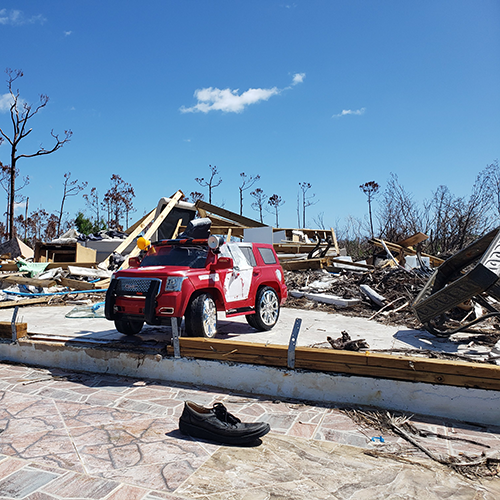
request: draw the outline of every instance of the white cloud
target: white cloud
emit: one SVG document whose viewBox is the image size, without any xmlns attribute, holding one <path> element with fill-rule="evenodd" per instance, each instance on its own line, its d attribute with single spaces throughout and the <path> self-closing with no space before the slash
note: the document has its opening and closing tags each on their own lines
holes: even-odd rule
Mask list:
<svg viewBox="0 0 500 500">
<path fill-rule="evenodd" d="M 64 31 L 64 35 L 66 36 L 70 36 L 72 33 L 72 31 Z"/>
<path fill-rule="evenodd" d="M 9 111 L 13 101 L 12 102 L 12 97 L 10 93 L 5 93 L 7 94 L 0 95 L 0 112 L 5 112 Z"/>
<path fill-rule="evenodd" d="M 38 23 L 43 24 L 46 20 L 46 18 L 40 14 L 27 18 L 22 11 L 14 9 L 7 11 L 7 9 L 0 9 L 0 25 L 6 25 L 19 26 L 21 25 Z"/>
<path fill-rule="evenodd" d="M 26 209 L 26 202 L 22 202 L 20 203 L 14 202 L 14 213 L 17 214 L 24 214 L 24 213 Z"/>
<path fill-rule="evenodd" d="M 195 106 L 188 108 L 181 106 L 180 111 L 184 113 L 191 112 L 200 112 L 207 113 L 213 110 L 217 110 L 225 112 L 232 112 L 239 113 L 243 111 L 246 106 L 262 101 L 266 101 L 272 96 L 281 93 L 277 86 L 270 89 L 250 89 L 238 95 L 239 89 L 234 90 L 228 89 L 220 89 L 210 87 L 196 90 L 193 96 L 199 101 Z"/>
<path fill-rule="evenodd" d="M 306 73 L 298 73 L 293 76 L 292 85 L 281 89 L 274 87 L 266 89 L 260 88 L 252 88 L 240 94 L 238 89 L 232 90 L 228 88 L 224 89 L 210 87 L 195 90 L 194 97 L 198 100 L 197 104 L 191 107 L 182 106 L 179 110 L 183 113 L 194 112 L 200 112 L 207 113 L 210 111 L 216 111 L 240 113 L 250 104 L 254 104 L 260 101 L 267 101 L 273 96 L 291 88 L 304 80 Z"/>
<path fill-rule="evenodd" d="M 358 110 L 343 110 L 341 113 L 333 115 L 333 117 L 340 117 L 348 115 L 363 115 L 365 111 L 366 108 L 362 108 Z"/>
<path fill-rule="evenodd" d="M 295 73 L 293 77 L 292 85 L 296 85 L 303 82 L 306 75 L 305 73 Z"/>
</svg>

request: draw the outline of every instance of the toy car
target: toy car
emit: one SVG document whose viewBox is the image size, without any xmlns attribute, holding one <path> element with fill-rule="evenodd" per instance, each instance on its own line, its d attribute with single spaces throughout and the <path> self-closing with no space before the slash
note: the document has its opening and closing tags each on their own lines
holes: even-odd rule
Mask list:
<svg viewBox="0 0 500 500">
<path fill-rule="evenodd" d="M 136 257 L 129 260 L 129 268 L 116 272 L 113 276 L 106 296 L 105 315 L 108 320 L 113 320 L 118 331 L 127 335 L 138 334 L 145 323 L 152 325 L 168 325 L 172 318 L 184 318 L 186 335 L 213 338 L 217 332 L 217 311 L 224 311 L 227 317 L 244 315 L 249 325 L 257 330 L 263 331 L 272 329 L 279 319 L 280 307 L 288 295 L 281 266 L 272 244 L 224 242 L 216 236 L 201 239 L 185 238 L 180 238 L 151 243 L 142 259 Z"/>
</svg>

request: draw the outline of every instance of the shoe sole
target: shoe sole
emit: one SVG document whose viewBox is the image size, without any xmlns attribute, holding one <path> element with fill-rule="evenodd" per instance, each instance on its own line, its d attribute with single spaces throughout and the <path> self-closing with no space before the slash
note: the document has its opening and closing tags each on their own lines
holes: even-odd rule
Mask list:
<svg viewBox="0 0 500 500">
<path fill-rule="evenodd" d="M 266 427 L 256 432 L 242 436 L 223 436 L 205 429 L 200 429 L 199 427 L 180 421 L 179 426 L 181 433 L 193 437 L 223 444 L 240 445 L 248 444 L 252 443 L 269 432 L 270 428 Z"/>
</svg>

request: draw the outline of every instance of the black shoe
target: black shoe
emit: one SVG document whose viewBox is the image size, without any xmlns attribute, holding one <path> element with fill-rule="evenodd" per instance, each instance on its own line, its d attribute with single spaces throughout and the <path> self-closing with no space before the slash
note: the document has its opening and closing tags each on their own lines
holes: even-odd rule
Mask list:
<svg viewBox="0 0 500 500">
<path fill-rule="evenodd" d="M 224 444 L 241 445 L 252 443 L 269 432 L 270 428 L 269 424 L 264 422 L 250 423 L 243 423 L 236 417 L 229 413 L 222 403 L 215 403 L 212 409 L 207 408 L 186 400 L 183 412 L 179 420 L 179 427 L 181 432 L 190 436 Z"/>
</svg>

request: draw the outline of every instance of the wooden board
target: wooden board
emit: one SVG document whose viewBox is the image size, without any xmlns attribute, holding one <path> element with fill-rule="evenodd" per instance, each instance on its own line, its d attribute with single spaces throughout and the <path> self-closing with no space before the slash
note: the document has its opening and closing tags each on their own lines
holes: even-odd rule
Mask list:
<svg viewBox="0 0 500 500">
<path fill-rule="evenodd" d="M 74 279 L 64 278 L 60 278 L 59 281 L 61 285 L 67 287 L 71 288 L 75 290 L 91 290 L 95 289 L 99 282 L 93 283 L 88 282 Z"/>
<path fill-rule="evenodd" d="M 156 209 L 153 209 L 152 211 L 142 217 L 131 226 L 124 231 L 127 235 L 130 235 L 138 226 L 143 224 L 143 223 L 153 212 L 153 215 Z"/>
<path fill-rule="evenodd" d="M 7 339 L 12 339 L 12 327 L 11 322 L 0 322 L 0 338 Z M 20 323 L 16 323 L 16 339 L 28 336 L 27 335 L 27 323 L 22 322 Z"/>
<path fill-rule="evenodd" d="M 145 216 L 133 226 L 133 230 L 132 227 L 127 238 L 114 250 L 116 253 L 120 253 L 124 251 L 129 245 L 144 229 L 153 219 L 155 212 L 154 208 L 150 213 Z M 110 258 L 112 254 L 110 254 L 103 262 L 100 266 L 106 269 L 108 268 Z"/>
<path fill-rule="evenodd" d="M 46 296 L 42 297 L 34 297 L 30 299 L 24 299 L 16 301 L 4 301 L 0 302 L 0 309 L 10 308 L 17 306 L 27 306 L 45 303 L 49 302 L 52 296 Z"/>
<path fill-rule="evenodd" d="M 364 353 L 303 347 L 297 347 L 295 353 L 295 368 L 353 375 L 385 378 L 398 380 L 494 390 L 500 390 L 500 366 L 457 361 L 439 360 L 412 356 L 395 356 L 386 354 Z M 286 346 L 267 345 L 234 341 L 194 338 L 180 338 L 181 356 L 224 361 L 286 367 L 288 350 Z M 169 346 L 169 353 L 173 354 L 173 348 Z"/>
<path fill-rule="evenodd" d="M 166 204 L 161 212 L 148 229 L 144 235 L 144 239 L 150 239 L 177 203 L 184 195 L 179 189 L 171 198 L 167 205 Z M 119 269 L 124 269 L 128 268 L 128 263 L 130 258 L 133 257 L 138 256 L 141 250 L 136 246 L 122 265 Z"/>
<path fill-rule="evenodd" d="M 52 280 L 48 279 L 44 280 L 40 279 L 31 278 L 20 276 L 4 275 L 6 276 L 0 276 L 0 280 L 4 282 L 13 284 L 30 285 L 38 287 L 51 287 L 56 285 L 56 281 L 52 279 Z"/>
<path fill-rule="evenodd" d="M 410 255 L 416 255 L 417 252 L 407 247 L 403 247 L 397 244 L 384 241 L 388 249 L 395 252 L 404 252 Z M 429 258 L 432 265 L 437 267 L 442 264 L 444 260 L 425 253 L 421 253 L 421 256 Z M 384 248 L 383 245 L 382 240 L 378 239 L 373 239 L 369 241 L 379 247 Z"/>
<path fill-rule="evenodd" d="M 281 266 L 285 270 L 297 270 L 318 269 L 322 269 L 327 263 L 326 259 L 317 258 L 315 259 L 289 260 L 280 261 Z"/>
<path fill-rule="evenodd" d="M 200 208 L 204 213 L 208 212 L 213 213 L 219 216 L 247 227 L 266 227 L 266 224 L 262 223 L 227 210 L 203 201 L 202 200 L 198 200 L 195 205 L 201 216 Z"/>
<path fill-rule="evenodd" d="M 410 237 L 400 241 L 396 242 L 397 245 L 404 247 L 411 247 L 415 245 L 428 239 L 428 236 L 423 233 L 419 232 L 414 235 Z"/>
</svg>

